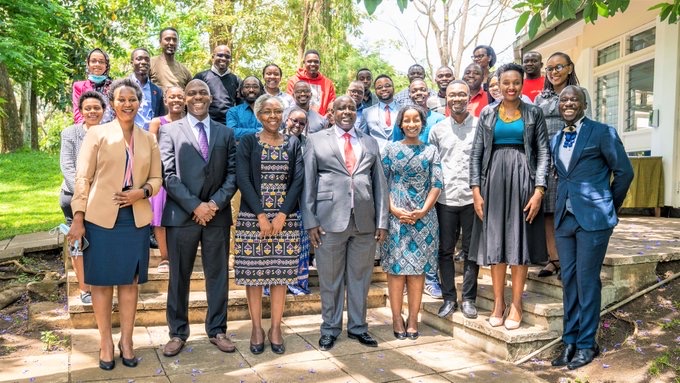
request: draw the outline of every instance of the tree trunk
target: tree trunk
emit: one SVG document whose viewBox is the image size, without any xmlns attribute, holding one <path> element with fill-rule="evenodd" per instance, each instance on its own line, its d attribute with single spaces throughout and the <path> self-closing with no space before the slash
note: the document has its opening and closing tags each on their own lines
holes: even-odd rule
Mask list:
<svg viewBox="0 0 680 383">
<path fill-rule="evenodd" d="M 314 0 L 304 0 L 303 11 L 303 17 L 302 30 L 300 36 L 300 40 L 298 46 L 298 57 L 300 64 L 303 60 L 309 34 L 309 28 L 310 20 L 314 6 Z"/>
<path fill-rule="evenodd" d="M 209 32 L 209 38 L 211 50 L 218 45 L 227 45 L 233 53 L 233 24 L 228 21 L 233 20 L 234 14 L 234 0 L 214 0 L 213 11 L 213 15 Z"/>
<path fill-rule="evenodd" d="M 30 112 L 31 128 L 31 140 L 30 145 L 32 150 L 39 150 L 38 117 L 38 101 L 36 92 L 31 88 Z"/>
<path fill-rule="evenodd" d="M 31 88 L 31 81 L 29 80 L 22 85 L 21 100 L 19 113 L 22 126 L 23 136 L 23 146 L 30 146 L 32 138 L 31 137 L 32 132 L 31 117 L 30 113 L 32 108 L 30 106 L 32 89 Z"/>
<path fill-rule="evenodd" d="M 22 144 L 22 140 L 21 123 L 18 112 L 12 84 L 6 67 L 4 63 L 0 63 L 0 152 L 9 152 L 21 148 Z"/>
</svg>

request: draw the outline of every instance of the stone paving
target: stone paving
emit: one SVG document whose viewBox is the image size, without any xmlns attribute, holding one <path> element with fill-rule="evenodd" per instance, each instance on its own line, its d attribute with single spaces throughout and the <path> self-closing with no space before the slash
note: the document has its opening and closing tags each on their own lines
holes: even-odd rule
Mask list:
<svg viewBox="0 0 680 383">
<path fill-rule="evenodd" d="M 313 315 L 284 318 L 285 355 L 275 355 L 268 347 L 262 355 L 254 355 L 249 352 L 250 321 L 228 322 L 228 334 L 235 343 L 238 350 L 232 354 L 222 353 L 209 343 L 202 325 L 191 325 L 191 336 L 184 349 L 178 356 L 169 358 L 162 356 L 161 347 L 167 340 L 167 327 L 136 327 L 133 338 L 137 357 L 141 358 L 137 368 L 126 368 L 118 359 L 114 371 L 104 371 L 98 368 L 98 331 L 93 329 L 69 330 L 72 346 L 70 351 L 45 353 L 21 358 L 3 358 L 0 362 L 0 382 L 150 382 L 395 382 L 545 382 L 521 368 L 495 359 L 423 324 L 420 325 L 421 336 L 416 340 L 397 340 L 393 337 L 389 308 L 369 309 L 369 331 L 379 342 L 379 348 L 369 348 L 347 338 L 345 333 L 339 337 L 334 348 L 326 352 L 318 350 L 320 315 Z M 270 321 L 264 320 L 263 326 L 267 329 Z M 116 331 L 114 343 L 119 339 Z"/>
</svg>

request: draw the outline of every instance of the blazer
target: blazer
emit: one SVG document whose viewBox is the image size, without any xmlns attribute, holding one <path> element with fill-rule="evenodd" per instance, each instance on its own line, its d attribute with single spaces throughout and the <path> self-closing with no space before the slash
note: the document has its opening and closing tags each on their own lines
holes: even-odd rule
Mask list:
<svg viewBox="0 0 680 383">
<path fill-rule="evenodd" d="M 560 144 L 564 133 L 561 132 L 554 136 L 551 142 L 552 156 L 558 176 L 557 197 L 555 215 L 555 227 L 557 228 L 566 213 L 566 199 L 570 200 L 572 211 L 579 225 L 586 231 L 602 230 L 615 227 L 618 222 L 617 211 L 622 205 L 634 176 L 633 168 L 617 133 L 613 127 L 591 120 L 585 117 L 578 133 L 568 170 L 559 158 Z"/>
<path fill-rule="evenodd" d="M 388 196 L 386 180 L 381 163 L 381 158 L 377 142 L 374 138 L 357 131 L 357 136 L 362 146 L 361 155 L 352 174 L 348 172 L 338 146 L 338 142 L 334 127 L 315 133 L 307 137 L 304 154 L 305 182 L 302 201 L 303 226 L 307 229 L 322 226 L 326 232 L 342 232 L 348 227 L 353 199 L 355 223 L 358 231 L 364 233 L 373 232 L 377 229 L 388 229 Z"/>
<path fill-rule="evenodd" d="M 260 192 L 261 184 L 261 158 L 262 148 L 259 144 L 256 134 L 248 134 L 241 139 L 237 148 L 236 163 L 236 172 L 237 186 L 241 193 L 242 199 L 241 210 L 257 215 L 264 212 L 262 205 Z M 297 211 L 304 183 L 304 168 L 300 141 L 294 136 L 289 136 L 286 149 L 288 161 L 287 194 L 280 210 L 287 215 Z"/>
<path fill-rule="evenodd" d="M 159 117 L 165 115 L 165 106 L 163 100 L 163 92 L 160 87 L 153 83 L 150 78 L 147 81 L 149 82 L 151 94 L 151 99 L 152 97 L 151 103 L 154 117 Z"/>
<path fill-rule="evenodd" d="M 520 111 L 524 122 L 523 143 L 530 170 L 530 174 L 536 186 L 546 186 L 546 175 L 549 163 L 549 145 L 545 121 L 541 109 L 534 105 L 520 101 Z M 470 187 L 482 185 L 486 179 L 492 152 L 495 126 L 500 104 L 484 108 L 480 114 L 470 157 Z"/>
<path fill-rule="evenodd" d="M 233 130 L 210 119 L 209 156 L 207 163 L 203 159 L 198 142 L 186 117 L 174 122 L 162 126 L 160 130 L 160 146 L 163 169 L 164 185 L 168 196 L 161 220 L 163 226 L 185 226 L 195 224 L 192 219 L 193 211 L 202 202 L 214 201 L 219 209 L 216 215 L 207 225 L 226 227 L 232 224 L 230 201 L 236 189 L 235 158 L 235 143 Z"/>
<path fill-rule="evenodd" d="M 386 144 L 393 141 L 394 131 L 398 129 L 394 124 L 395 124 L 398 111 L 401 106 L 397 103 L 397 111 L 392 113 L 391 117 L 392 121 L 392 126 L 387 126 L 385 122 L 384 110 L 379 108 L 379 102 L 361 111 L 361 120 L 360 131 L 374 138 L 378 141 L 381 152 Z"/>
<path fill-rule="evenodd" d="M 126 146 L 122 130 L 117 119 L 106 124 L 90 127 L 81 146 L 77 164 L 74 193 L 71 203 L 73 213 L 80 211 L 85 213 L 85 220 L 108 229 L 113 228 L 120 207 L 112 201 L 113 194 L 122 190 L 125 170 Z M 147 183 L 152 186 L 152 196 L 160 190 L 162 175 L 159 148 L 153 135 L 136 126 L 133 131 L 134 147 L 134 157 L 132 175 L 134 188 L 140 188 Z M 132 205 L 136 227 L 142 227 L 150 224 L 152 216 L 151 206 L 148 199 L 140 199 Z"/>
</svg>

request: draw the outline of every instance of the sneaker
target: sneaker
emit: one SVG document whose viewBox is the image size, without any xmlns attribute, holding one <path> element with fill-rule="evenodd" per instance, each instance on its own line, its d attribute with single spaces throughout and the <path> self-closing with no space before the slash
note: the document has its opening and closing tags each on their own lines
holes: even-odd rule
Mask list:
<svg viewBox="0 0 680 383">
<path fill-rule="evenodd" d="M 81 291 L 80 298 L 82 304 L 88 305 L 92 304 L 91 293 L 92 292 L 86 291 Z"/>
<path fill-rule="evenodd" d="M 270 289 L 269 285 L 263 287 L 263 295 L 269 297 L 270 295 Z"/>
<path fill-rule="evenodd" d="M 436 299 L 442 299 L 443 297 L 441 289 L 439 285 L 437 284 L 425 284 L 424 291 L 427 294 Z"/>
</svg>

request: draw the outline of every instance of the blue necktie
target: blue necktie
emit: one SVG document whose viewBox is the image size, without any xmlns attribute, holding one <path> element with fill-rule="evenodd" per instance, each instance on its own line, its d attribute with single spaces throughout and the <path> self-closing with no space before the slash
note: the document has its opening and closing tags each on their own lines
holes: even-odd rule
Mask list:
<svg viewBox="0 0 680 383">
<path fill-rule="evenodd" d="M 577 135 L 576 128 L 574 125 L 569 125 L 562 129 L 562 132 L 563 130 L 565 136 L 565 140 L 563 146 L 563 148 L 569 148 L 573 146 L 575 141 L 576 135 Z"/>
</svg>

